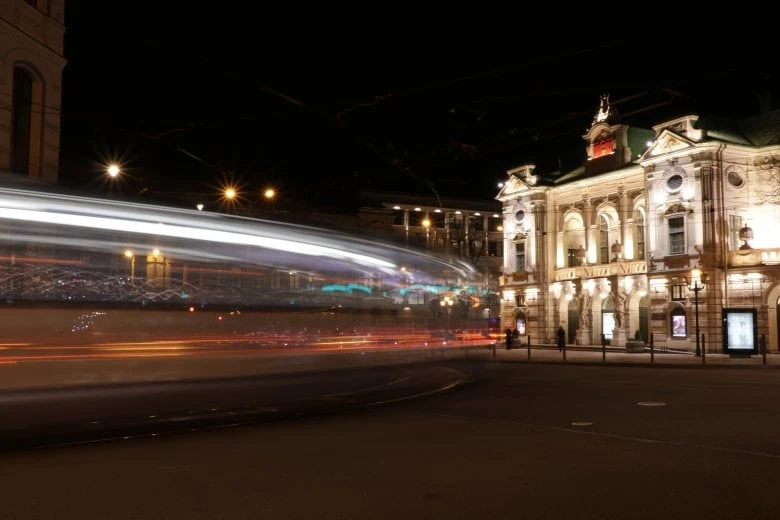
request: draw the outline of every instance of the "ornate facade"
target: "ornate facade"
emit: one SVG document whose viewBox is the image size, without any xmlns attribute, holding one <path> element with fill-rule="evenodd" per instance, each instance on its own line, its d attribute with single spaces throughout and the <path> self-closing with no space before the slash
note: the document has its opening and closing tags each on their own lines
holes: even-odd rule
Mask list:
<svg viewBox="0 0 780 520">
<path fill-rule="evenodd" d="M 780 286 L 780 232 L 780 193 L 780 110 L 745 119 L 702 118 L 691 114 L 645 130 L 615 123 L 606 97 L 584 138 L 588 160 L 573 172 L 544 174 L 528 163 L 508 171 L 508 179 L 496 198 L 503 203 L 504 273 L 500 280 L 502 297 L 502 328 L 517 328 L 521 334 L 530 334 L 536 342 L 552 342 L 559 324 L 567 330 L 567 343 L 600 344 L 602 334 L 612 345 L 621 345 L 638 335 L 646 341 L 652 333 L 656 345 L 691 350 L 696 345 L 695 318 L 696 302 L 691 287 L 693 277 L 704 284 L 698 295 L 699 326 L 709 352 L 724 349 L 724 309 L 755 309 L 755 337 L 766 336 L 769 349 L 780 349 L 778 329 Z"/>
<path fill-rule="evenodd" d="M 60 123 L 62 71 L 65 65 L 63 54 L 64 20 L 64 0 L 8 0 L 0 4 L 0 172 L 10 172 L 45 181 L 56 181 L 59 167 Z"/>
</svg>

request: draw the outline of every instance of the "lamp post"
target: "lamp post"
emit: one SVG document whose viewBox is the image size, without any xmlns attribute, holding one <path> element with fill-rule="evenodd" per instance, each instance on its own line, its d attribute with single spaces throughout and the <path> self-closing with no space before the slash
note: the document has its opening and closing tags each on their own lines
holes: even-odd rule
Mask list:
<svg viewBox="0 0 780 520">
<path fill-rule="evenodd" d="M 699 311 L 699 302 L 698 293 L 705 288 L 707 280 L 707 275 L 702 275 L 701 269 L 694 269 L 691 273 L 691 282 L 689 287 L 694 293 L 695 317 L 696 345 L 695 356 L 701 356 L 702 354 L 700 344 Z"/>
<path fill-rule="evenodd" d="M 131 265 L 130 282 L 134 281 L 135 263 L 135 256 L 132 250 L 128 249 L 124 252 L 124 256 L 128 258 L 130 261 Z"/>
</svg>

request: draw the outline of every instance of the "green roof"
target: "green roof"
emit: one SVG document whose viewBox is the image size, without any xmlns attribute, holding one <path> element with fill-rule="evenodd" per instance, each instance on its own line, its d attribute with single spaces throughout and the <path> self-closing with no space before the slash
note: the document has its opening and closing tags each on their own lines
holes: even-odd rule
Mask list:
<svg viewBox="0 0 780 520">
<path fill-rule="evenodd" d="M 780 110 L 776 110 L 738 120 L 714 116 L 701 118 L 695 124 L 696 128 L 706 130 L 707 137 L 726 142 L 750 146 L 766 146 L 780 144 Z"/>
</svg>

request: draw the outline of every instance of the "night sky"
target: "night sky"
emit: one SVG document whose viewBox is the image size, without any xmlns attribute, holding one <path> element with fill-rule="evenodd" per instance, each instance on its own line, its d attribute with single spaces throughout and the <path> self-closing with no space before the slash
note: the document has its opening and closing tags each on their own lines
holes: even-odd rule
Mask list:
<svg viewBox="0 0 780 520">
<path fill-rule="evenodd" d="M 550 17 L 505 17 L 499 12 L 449 19 L 442 16 L 422 17 L 398 7 L 386 12 L 312 11 L 302 4 L 290 12 L 238 9 L 218 13 L 216 2 L 200 12 L 189 2 L 184 10 L 148 2 L 71 2 L 67 3 L 66 66 L 64 75 L 61 179 L 64 186 L 102 194 L 109 189 L 101 175 L 105 163 L 118 160 L 129 177 L 119 189 L 128 198 L 186 204 L 216 195 L 220 185 L 230 181 L 242 185 L 247 205 L 261 204 L 258 190 L 272 184 L 281 194 L 280 206 L 352 213 L 359 205 L 360 188 L 404 190 L 430 194 L 430 186 L 444 194 L 490 199 L 508 167 L 530 160 L 546 171 L 575 168 L 585 157 L 581 136 L 590 124 L 601 93 L 609 92 L 625 123 L 648 126 L 687 112 L 741 117 L 758 113 L 760 92 L 774 93 L 773 109 L 780 106 L 780 80 L 771 33 L 751 27 L 749 32 L 730 31 L 728 38 L 681 20 L 666 20 L 662 25 L 632 25 L 631 20 L 571 16 L 568 25 Z"/>
</svg>

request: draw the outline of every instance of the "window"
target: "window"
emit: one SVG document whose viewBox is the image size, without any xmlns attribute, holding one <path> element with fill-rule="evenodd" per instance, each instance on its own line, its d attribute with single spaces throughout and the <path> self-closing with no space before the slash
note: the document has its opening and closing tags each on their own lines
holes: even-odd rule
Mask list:
<svg viewBox="0 0 780 520">
<path fill-rule="evenodd" d="M 12 117 L 11 172 L 29 174 L 30 144 L 31 137 L 33 82 L 29 74 L 23 69 L 16 67 L 13 71 L 13 91 L 12 96 L 13 109 Z"/>
<path fill-rule="evenodd" d="M 526 265 L 525 242 L 516 243 L 516 266 L 515 271 L 517 272 L 521 271 L 525 271 Z"/>
<path fill-rule="evenodd" d="M 637 211 L 635 216 L 636 228 L 636 240 L 635 244 L 636 250 L 635 258 L 638 260 L 645 260 L 645 226 L 644 217 L 641 212 Z"/>
<path fill-rule="evenodd" d="M 683 301 L 686 299 L 686 295 L 688 288 L 685 283 L 676 283 L 671 286 L 672 301 Z"/>
<path fill-rule="evenodd" d="M 733 187 L 737 188 L 741 188 L 745 182 L 743 177 L 736 171 L 732 171 L 728 173 L 727 177 L 728 181 Z"/>
<path fill-rule="evenodd" d="M 678 217 L 673 217 L 668 219 L 669 233 L 669 254 L 674 255 L 685 254 L 685 248 L 684 217 L 680 216 Z"/>
<path fill-rule="evenodd" d="M 609 139 L 601 141 L 593 143 L 593 158 L 596 158 L 608 155 L 613 153 L 614 149 L 614 139 Z"/>
<path fill-rule="evenodd" d="M 492 240 L 488 242 L 488 256 L 503 256 L 503 245 L 502 241 L 492 241 Z"/>
<path fill-rule="evenodd" d="M 403 226 L 405 222 L 405 214 L 404 210 L 395 210 L 394 213 L 394 225 L 401 226 Z"/>
<path fill-rule="evenodd" d="M 609 264 L 609 240 L 608 223 L 605 217 L 602 216 L 600 220 L 599 236 L 600 254 L 600 264 Z"/>
<path fill-rule="evenodd" d="M 568 267 L 575 267 L 579 265 L 578 258 L 577 260 L 577 255 L 578 249 L 568 249 L 567 252 L 567 263 Z"/>
<path fill-rule="evenodd" d="M 670 313 L 671 335 L 672 338 L 687 338 L 687 315 L 685 310 L 681 308 L 676 308 Z"/>
<path fill-rule="evenodd" d="M 738 250 L 740 246 L 739 234 L 739 230 L 743 227 L 743 220 L 741 216 L 737 215 L 729 215 L 729 244 L 731 250 Z"/>
</svg>

